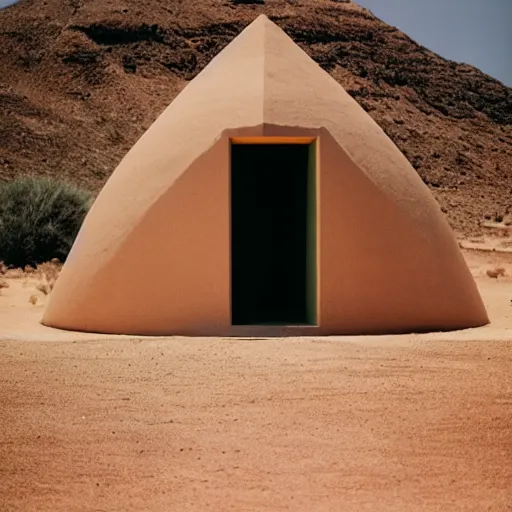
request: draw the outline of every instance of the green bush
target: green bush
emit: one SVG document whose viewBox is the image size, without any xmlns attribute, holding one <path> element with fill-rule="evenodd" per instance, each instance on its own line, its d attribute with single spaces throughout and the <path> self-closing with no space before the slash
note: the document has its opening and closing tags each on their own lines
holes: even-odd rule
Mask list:
<svg viewBox="0 0 512 512">
<path fill-rule="evenodd" d="M 91 203 L 91 194 L 68 184 L 50 179 L 28 178 L 0 184 L 0 261 L 16 266 L 34 265 L 57 258 L 61 261 L 65 260 Z"/>
</svg>

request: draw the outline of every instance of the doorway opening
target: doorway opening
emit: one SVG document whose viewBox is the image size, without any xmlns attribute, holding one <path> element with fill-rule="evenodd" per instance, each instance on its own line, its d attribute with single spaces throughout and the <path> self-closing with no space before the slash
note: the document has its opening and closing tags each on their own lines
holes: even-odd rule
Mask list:
<svg viewBox="0 0 512 512">
<path fill-rule="evenodd" d="M 232 142 L 231 147 L 231 308 L 233 325 L 317 325 L 316 196 L 316 142 L 302 143 L 268 143 L 268 139 L 260 139 L 265 142 L 254 143 Z"/>
</svg>

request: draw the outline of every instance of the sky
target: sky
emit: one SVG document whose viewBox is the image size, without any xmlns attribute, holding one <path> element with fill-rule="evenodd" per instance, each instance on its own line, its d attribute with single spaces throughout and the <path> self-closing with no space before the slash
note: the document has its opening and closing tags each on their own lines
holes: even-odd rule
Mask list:
<svg viewBox="0 0 512 512">
<path fill-rule="evenodd" d="M 512 0 L 354 0 L 360 5 L 369 9 L 378 17 L 387 23 L 397 27 L 418 43 L 448 59 L 471 64 L 512 87 Z"/>
<path fill-rule="evenodd" d="M 8 6 L 12 4 L 16 3 L 17 0 L 0 0 L 0 9 Z"/>
<path fill-rule="evenodd" d="M 448 59 L 471 64 L 512 87 L 512 0 L 354 0 L 359 4 L 369 9 L 378 17 L 387 23 L 397 27 L 420 44 Z M 0 9 L 15 2 L 17 0 L 0 0 Z"/>
</svg>

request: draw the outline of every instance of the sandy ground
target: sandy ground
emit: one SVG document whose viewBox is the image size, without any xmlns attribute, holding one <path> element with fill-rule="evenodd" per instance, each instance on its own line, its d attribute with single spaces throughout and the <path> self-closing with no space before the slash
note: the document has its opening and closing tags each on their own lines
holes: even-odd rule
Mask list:
<svg viewBox="0 0 512 512">
<path fill-rule="evenodd" d="M 512 511 L 512 278 L 489 279 L 485 270 L 501 265 L 512 276 L 512 255 L 470 251 L 465 254 L 491 316 L 491 326 L 452 333 L 406 336 L 273 339 L 150 338 L 102 337 L 51 330 L 38 324 L 45 298 L 34 307 L 27 299 L 34 293 L 32 281 L 12 280 L 0 299 L 0 511 L 15 511 L 245 511 Z"/>
</svg>

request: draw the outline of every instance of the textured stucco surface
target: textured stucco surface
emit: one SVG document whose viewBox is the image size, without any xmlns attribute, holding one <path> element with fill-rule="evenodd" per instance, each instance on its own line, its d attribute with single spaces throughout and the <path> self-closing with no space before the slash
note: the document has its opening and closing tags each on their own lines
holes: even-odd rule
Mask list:
<svg viewBox="0 0 512 512">
<path fill-rule="evenodd" d="M 260 17 L 244 31 L 191 82 L 129 152 L 112 175 L 88 215 L 50 299 L 43 321 L 47 325 L 75 330 L 130 334 L 343 334 L 465 328 L 485 324 L 488 318 L 478 291 L 439 207 L 408 161 L 366 112 L 327 74 L 266 17 Z M 232 137 L 270 137 L 316 137 L 319 145 L 317 174 L 318 224 L 318 327 L 232 327 L 230 319 L 230 233 L 229 146 Z"/>
</svg>

